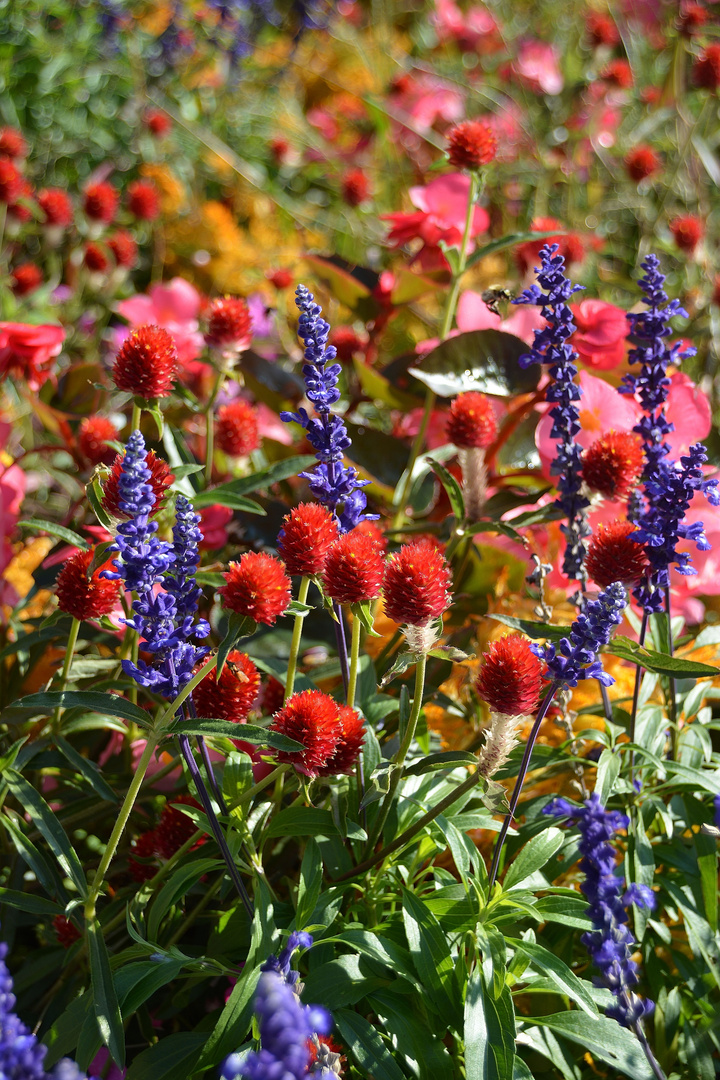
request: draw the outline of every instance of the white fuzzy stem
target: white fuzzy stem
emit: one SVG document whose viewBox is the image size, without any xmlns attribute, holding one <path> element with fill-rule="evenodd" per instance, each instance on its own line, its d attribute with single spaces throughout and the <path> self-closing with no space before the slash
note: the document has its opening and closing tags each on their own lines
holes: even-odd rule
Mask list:
<svg viewBox="0 0 720 1080">
<path fill-rule="evenodd" d="M 490 715 L 490 724 L 485 733 L 485 744 L 479 755 L 478 762 L 478 771 L 485 779 L 489 778 L 501 768 L 508 759 L 512 750 L 518 743 L 517 733 L 527 721 L 529 717 L 522 715 L 513 715 L 503 714 L 492 711 Z"/>
<path fill-rule="evenodd" d="M 413 652 L 425 654 L 430 650 L 437 640 L 437 631 L 434 620 L 422 625 L 409 624 L 404 628 L 404 632 L 409 650 Z"/>
</svg>

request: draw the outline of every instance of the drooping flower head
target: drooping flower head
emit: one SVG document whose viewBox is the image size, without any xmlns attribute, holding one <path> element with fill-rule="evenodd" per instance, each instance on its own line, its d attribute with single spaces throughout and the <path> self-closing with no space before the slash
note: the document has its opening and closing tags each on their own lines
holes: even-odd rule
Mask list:
<svg viewBox="0 0 720 1080">
<path fill-rule="evenodd" d="M 622 584 L 616 582 L 611 584 L 594 600 L 588 602 L 584 610 L 572 624 L 569 636 L 563 638 L 556 644 L 532 645 L 531 649 L 545 664 L 547 668 L 544 678 L 564 687 L 575 687 L 579 680 L 594 678 L 606 686 L 612 685 L 615 679 L 604 671 L 601 659 L 597 655 L 601 646 L 609 643 L 614 627 L 620 624 L 626 603 L 626 593 Z"/>
<path fill-rule="evenodd" d="M 520 634 L 510 634 L 491 642 L 482 658 L 482 665 L 475 684 L 479 696 L 497 713 L 512 716 L 522 716 L 534 714 L 539 706 L 543 683 L 543 663 L 533 651 L 529 640 Z"/>
<path fill-rule="evenodd" d="M 322 574 L 325 591 L 333 600 L 340 604 L 362 603 L 375 599 L 379 596 L 383 577 L 384 561 L 383 554 L 372 537 L 354 530 L 339 537 L 331 547 L 327 555 Z"/>
<path fill-rule="evenodd" d="M 583 856 L 579 865 L 585 876 L 581 888 L 589 903 L 587 911 L 595 928 L 581 936 L 593 962 L 602 974 L 602 983 L 615 995 L 615 1002 L 607 1011 L 607 1015 L 625 1027 L 634 1028 L 653 1011 L 654 1003 L 640 997 L 633 991 L 639 980 L 637 963 L 631 958 L 637 947 L 628 923 L 626 909 L 631 903 L 652 909 L 655 903 L 652 891 L 646 886 L 634 884 L 626 891 L 620 878 L 615 874 L 616 854 L 612 842 L 617 832 L 628 827 L 629 819 L 619 812 L 604 809 L 597 791 L 580 807 L 562 798 L 554 800 L 543 812 L 559 818 L 566 817 L 578 827 L 581 837 L 579 848 Z"/>
<path fill-rule="evenodd" d="M 600 525 L 597 532 L 592 538 L 589 545 L 586 565 L 589 576 L 599 587 L 605 588 L 615 582 L 620 582 L 627 587 L 635 587 L 648 573 L 651 568 L 643 546 L 636 538 L 636 528 L 632 522 L 618 519 L 606 525 Z"/>
<path fill-rule="evenodd" d="M 226 583 L 219 591 L 225 607 L 229 610 L 246 616 L 263 625 L 273 625 L 289 606 L 291 598 L 291 583 L 280 560 L 264 553 L 249 552 L 244 554 L 238 562 L 231 562 L 224 576 Z"/>
<path fill-rule="evenodd" d="M 79 620 L 98 618 L 113 611 L 119 602 L 119 587 L 116 580 L 108 580 L 102 576 L 102 571 L 112 568 L 109 558 L 88 577 L 88 571 L 95 555 L 94 548 L 86 551 L 79 551 L 68 559 L 63 566 L 57 579 L 56 588 L 59 609 Z"/>
<path fill-rule="evenodd" d="M 341 398 L 337 383 L 341 368 L 339 364 L 332 363 L 336 356 L 335 348 L 327 344 L 331 326 L 321 317 L 322 310 L 305 286 L 299 285 L 296 291 L 296 304 L 300 312 L 298 332 L 305 344 L 305 362 L 303 369 L 307 396 L 318 414 L 312 418 L 303 407 L 294 413 L 284 412 L 279 415 L 284 422 L 295 422 L 305 429 L 307 438 L 316 451 L 318 463 L 312 471 L 299 474 L 306 479 L 315 498 L 337 516 L 341 532 L 348 532 L 363 520 L 373 516 L 365 513 L 366 497 L 361 490 L 369 481 L 359 480 L 356 469 L 344 465 L 343 456 L 351 441 L 341 418 L 331 412 L 331 407 Z"/>
<path fill-rule="evenodd" d="M 288 573 L 300 576 L 321 574 L 324 569 L 330 550 L 339 536 L 337 522 L 328 509 L 317 503 L 302 503 L 292 509 L 283 521 L 283 526 L 278 538 L 278 549 L 285 562 Z"/>
<path fill-rule="evenodd" d="M 525 290 L 513 303 L 538 305 L 548 326 L 536 331 L 532 351 L 519 359 L 522 366 L 538 363 L 547 365 L 551 379 L 546 391 L 546 399 L 554 404 L 549 413 L 553 419 L 551 437 L 557 440 L 557 452 L 550 471 L 558 477 L 559 496 L 557 503 L 568 520 L 559 527 L 567 540 L 563 561 L 563 572 L 572 580 L 584 580 L 585 539 L 590 531 L 586 520 L 587 500 L 581 493 L 582 481 L 581 448 L 575 438 L 580 429 L 580 413 L 577 405 L 582 393 L 576 381 L 578 355 L 567 340 L 576 329 L 568 303 L 569 298 L 581 287 L 571 283 L 564 275 L 564 259 L 557 254 L 558 244 L 553 244 L 540 249 L 541 266 L 538 272 L 538 283 Z"/>
<path fill-rule="evenodd" d="M 297 771 L 312 778 L 318 776 L 334 754 L 343 735 L 343 725 L 337 702 L 319 690 L 310 690 L 293 694 L 274 717 L 270 729 L 285 735 L 302 744 L 305 749 L 301 751 L 276 751 L 276 758 L 279 763 L 293 764 Z"/>
<path fill-rule="evenodd" d="M 172 335 L 160 326 L 149 325 L 140 327 L 129 335 L 117 353 L 111 374 L 117 388 L 149 400 L 169 395 L 178 370 L 178 353 Z"/>
</svg>

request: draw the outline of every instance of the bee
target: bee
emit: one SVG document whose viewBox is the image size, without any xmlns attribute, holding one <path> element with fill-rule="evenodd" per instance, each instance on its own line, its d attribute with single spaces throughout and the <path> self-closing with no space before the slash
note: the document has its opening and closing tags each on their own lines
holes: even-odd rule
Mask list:
<svg viewBox="0 0 720 1080">
<path fill-rule="evenodd" d="M 493 314 L 501 315 L 496 306 L 500 300 L 509 301 L 515 298 L 513 292 L 506 288 L 496 285 L 492 285 L 481 294 L 481 298 L 488 308 Z"/>
</svg>

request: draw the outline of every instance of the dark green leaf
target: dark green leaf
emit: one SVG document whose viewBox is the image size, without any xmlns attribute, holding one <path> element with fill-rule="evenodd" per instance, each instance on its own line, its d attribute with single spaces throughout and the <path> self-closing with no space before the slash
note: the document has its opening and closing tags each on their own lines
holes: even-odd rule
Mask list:
<svg viewBox="0 0 720 1080">
<path fill-rule="evenodd" d="M 303 750 L 303 745 L 279 733 L 255 725 L 245 724 L 238 724 L 232 721 L 217 719 L 194 718 L 188 720 L 175 722 L 167 734 L 174 736 L 178 734 L 211 736 L 240 739 L 252 744 L 268 746 L 278 750 L 291 751 Z"/>
<path fill-rule="evenodd" d="M 303 980 L 306 988 L 307 1000 L 326 1006 L 334 1011 L 338 1008 L 357 1004 L 369 993 L 388 985 L 389 977 L 378 976 L 364 959 L 356 955 L 349 954 L 329 961 L 319 967 L 313 968 L 308 976 Z"/>
<path fill-rule="evenodd" d="M 534 640 L 557 640 L 567 636 L 570 630 L 570 626 L 560 626 L 523 619 L 497 613 L 488 613 L 488 617 L 512 628 L 522 631 L 525 635 Z"/>
<path fill-rule="evenodd" d="M 33 518 L 24 520 L 18 521 L 18 527 L 26 528 L 35 531 L 39 531 L 46 532 L 63 540 L 67 543 L 84 551 L 89 550 L 91 545 L 82 537 L 70 529 L 55 523 L 47 522 Z"/>
<path fill-rule="evenodd" d="M 259 490 L 266 489 L 275 483 L 296 475 L 317 463 L 314 455 L 300 455 L 279 461 L 250 476 L 233 480 L 201 493 L 193 498 L 195 508 L 203 507 L 222 502 L 225 495 L 243 496 Z"/>
<path fill-rule="evenodd" d="M 237 612 L 230 612 L 227 621 L 227 630 L 218 650 L 216 672 L 218 680 L 222 674 L 228 656 L 240 640 L 255 633 L 257 625 L 253 619 Z"/>
<path fill-rule="evenodd" d="M 516 939 L 508 939 L 508 943 L 518 951 L 529 957 L 534 967 L 551 977 L 558 992 L 568 996 L 585 1012 L 593 1017 L 598 1016 L 598 1010 L 592 998 L 581 981 L 562 959 L 538 943 Z"/>
<path fill-rule="evenodd" d="M 126 1080 L 175 1080 L 181 1077 L 189 1077 L 193 1075 L 202 1048 L 208 1037 L 206 1033 L 185 1031 L 173 1033 L 142 1052 L 134 1059 L 127 1073 Z"/>
<path fill-rule="evenodd" d="M 62 900 L 63 906 L 67 901 L 66 891 L 55 864 L 47 859 L 24 834 L 10 815 L 2 815 L 1 819 L 4 828 L 9 832 L 14 845 L 19 854 L 44 888 L 49 894 Z"/>
<path fill-rule="evenodd" d="M 446 937 L 437 919 L 425 904 L 407 889 L 403 894 L 403 921 L 410 951 L 420 979 L 439 1014 L 448 1026 L 455 1027 L 458 1023 L 461 1012 L 461 1005 L 454 974 L 454 964 Z"/>
<path fill-rule="evenodd" d="M 419 1080 L 438 1080 L 452 1074 L 452 1063 L 447 1050 L 438 1036 L 429 1029 L 420 1010 L 414 1013 L 406 998 L 394 992 L 395 986 L 385 990 L 377 990 L 368 997 L 368 1003 L 381 1019 L 384 1029 L 393 1037 L 397 1055 L 401 1054 L 408 1063 L 413 1076 L 417 1075 Z"/>
<path fill-rule="evenodd" d="M 546 1027 L 557 1034 L 579 1045 L 583 1052 L 589 1052 L 600 1060 L 618 1069 L 633 1080 L 654 1080 L 654 1075 L 636 1037 L 615 1021 L 602 1016 L 593 1019 L 582 1012 L 567 1012 L 532 1018 L 532 1023 Z"/>
<path fill-rule="evenodd" d="M 191 887 L 196 884 L 203 875 L 224 867 L 224 862 L 213 859 L 200 859 L 189 862 L 185 862 L 177 869 L 173 873 L 164 885 L 153 902 L 150 911 L 148 922 L 148 939 L 152 942 L 157 942 L 162 920 L 167 911 L 184 896 Z"/>
<path fill-rule="evenodd" d="M 81 896 L 86 896 L 87 883 L 81 863 L 60 822 L 47 803 L 32 785 L 28 783 L 22 775 L 9 768 L 4 774 L 5 780 L 13 794 L 45 839 L 65 874 L 70 877 Z"/>
<path fill-rule="evenodd" d="M 417 664 L 422 658 L 422 654 L 408 651 L 399 654 L 390 668 L 385 672 L 379 685 L 381 690 L 392 681 L 395 676 L 403 673 L 409 668 Z"/>
<path fill-rule="evenodd" d="M 406 1080 L 404 1073 L 396 1062 L 393 1055 L 384 1042 L 377 1028 L 362 1016 L 354 1012 L 341 1009 L 333 1015 L 340 1034 L 360 1070 L 362 1075 L 371 1076 L 376 1080 Z"/>
<path fill-rule="evenodd" d="M 623 636 L 618 636 L 603 650 L 620 657 L 653 672 L 678 679 L 693 679 L 719 675 L 720 668 L 641 647 L 637 642 Z"/>
<path fill-rule="evenodd" d="M 311 838 L 306 846 L 301 865 L 295 921 L 296 929 L 303 929 L 316 906 L 322 886 L 323 867 L 320 849 L 315 840 Z"/>
<path fill-rule="evenodd" d="M 125 965 L 115 974 L 115 983 L 122 1011 L 125 1016 L 133 1016 L 140 1006 L 156 992 L 174 979 L 184 967 L 184 960 L 158 955 L 156 959 Z"/>
<path fill-rule="evenodd" d="M 26 633 L 21 633 L 17 641 L 8 643 L 0 652 L 0 660 L 15 653 L 28 651 L 37 645 L 59 638 L 67 639 L 68 632 L 71 624 L 66 615 L 62 622 L 57 622 L 51 625 Z"/>
<path fill-rule="evenodd" d="M 103 1042 L 108 1048 L 113 1059 L 120 1068 L 124 1067 L 125 1045 L 123 1024 L 102 930 L 96 919 L 87 924 L 86 935 L 93 995 L 94 1013 Z"/>
<path fill-rule="evenodd" d="M 517 245 L 528 242 L 534 242 L 544 239 L 565 235 L 562 230 L 553 232 L 523 232 L 511 234 L 499 238 L 475 250 L 466 263 L 467 270 L 487 256 Z"/>
<path fill-rule="evenodd" d="M 13 703 L 13 708 L 33 710 L 33 715 L 49 715 L 58 707 L 65 709 L 80 707 L 89 712 L 116 717 L 136 723 L 144 728 L 148 728 L 148 712 L 121 697 L 113 694 L 106 694 L 93 691 L 66 691 L 30 694 Z"/>
<path fill-rule="evenodd" d="M 550 827 L 532 838 L 524 845 L 506 873 L 503 884 L 503 888 L 506 892 L 524 881 L 544 866 L 563 844 L 565 836 L 562 830 L 554 827 Z"/>
<path fill-rule="evenodd" d="M 0 888 L 0 904 L 5 904 L 36 915 L 53 917 L 64 914 L 64 908 L 50 900 L 27 892 L 19 892 L 4 888 Z"/>
<path fill-rule="evenodd" d="M 415 763 L 404 771 L 406 775 L 421 775 L 427 772 L 445 769 L 477 764 L 477 755 L 464 751 L 447 751 L 432 754 Z"/>
<path fill-rule="evenodd" d="M 419 364 L 408 371 L 440 397 L 451 398 L 468 391 L 479 391 L 496 396 L 506 397 L 535 390 L 541 373 L 540 365 L 534 364 L 525 369 L 520 366 L 519 358 L 529 352 L 526 343 L 510 334 L 495 330 L 482 330 L 463 333 L 447 339 L 425 356 Z"/>
<path fill-rule="evenodd" d="M 428 462 L 445 490 L 449 500 L 454 516 L 458 522 L 464 521 L 465 517 L 465 505 L 462 487 L 455 477 L 441 464 L 429 457 Z"/>
<path fill-rule="evenodd" d="M 107 529 L 112 532 L 116 524 L 111 517 L 105 510 L 102 503 L 103 495 L 102 486 L 97 478 L 87 484 L 85 490 L 86 496 L 99 522 Z"/>
<path fill-rule="evenodd" d="M 103 778 L 99 768 L 96 764 L 83 757 L 61 736 L 55 736 L 55 743 L 67 759 L 71 766 L 85 778 L 101 799 L 113 803 L 118 801 L 118 797 Z"/>
<path fill-rule="evenodd" d="M 267 839 L 279 836 L 315 836 L 319 835 L 328 836 L 338 835 L 338 830 L 334 823 L 330 812 L 312 807 L 298 806 L 286 808 L 274 816 L 265 834 Z"/>
<path fill-rule="evenodd" d="M 514 1014 L 509 988 L 506 987 L 498 1001 L 494 1000 L 485 987 L 481 971 L 476 967 L 470 976 L 466 993 L 464 1027 L 466 1080 L 509 1080 L 513 1066 L 515 1037 Z"/>
<path fill-rule="evenodd" d="M 202 471 L 204 466 L 202 464 L 192 463 L 187 463 L 173 466 L 172 470 L 175 480 L 185 479 L 185 477 Z"/>
</svg>

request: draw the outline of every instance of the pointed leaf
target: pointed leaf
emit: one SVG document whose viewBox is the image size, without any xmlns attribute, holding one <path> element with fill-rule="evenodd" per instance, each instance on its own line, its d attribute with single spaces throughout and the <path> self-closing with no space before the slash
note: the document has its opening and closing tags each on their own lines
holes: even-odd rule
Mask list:
<svg viewBox="0 0 720 1080">
<path fill-rule="evenodd" d="M 296 751 L 304 749 L 303 745 L 278 732 L 251 724 L 239 724 L 232 721 L 217 719 L 194 718 L 175 722 L 168 733 L 173 736 L 180 734 L 210 736 L 239 739 L 252 744 L 266 746 L 285 751 Z"/>
<path fill-rule="evenodd" d="M 448 497 L 456 521 L 460 522 L 465 520 L 465 505 L 462 487 L 455 477 L 440 463 L 429 457 L 428 461 L 433 471 L 442 485 Z"/>
<path fill-rule="evenodd" d="M 279 461 L 249 476 L 233 480 L 201 493 L 194 497 L 193 503 L 196 508 L 207 506 L 221 501 L 217 495 L 232 494 L 238 496 L 243 496 L 259 490 L 266 489 L 275 483 L 297 475 L 317 462 L 314 455 L 299 455 Z"/>
<path fill-rule="evenodd" d="M 81 896 L 86 896 L 87 883 L 81 863 L 60 822 L 47 803 L 31 784 L 19 773 L 11 769 L 5 771 L 4 777 L 12 793 L 43 836 L 65 874 L 70 877 Z"/>
<path fill-rule="evenodd" d="M 603 651 L 622 658 L 652 672 L 678 679 L 686 678 L 693 679 L 719 675 L 720 667 L 697 662 L 686 658 L 646 649 L 630 639 L 621 635 L 615 638 Z"/>
<path fill-rule="evenodd" d="M 568 996 L 586 1013 L 592 1017 L 598 1016 L 598 1009 L 588 991 L 582 982 L 568 966 L 565 962 L 549 950 L 535 942 L 512 939 L 508 939 L 509 944 L 529 958 L 535 968 L 550 976 L 558 991 Z"/>
<path fill-rule="evenodd" d="M 489 613 L 487 616 L 510 627 L 521 631 L 528 637 L 534 640 L 557 640 L 567 636 L 570 630 L 570 626 L 559 626 L 510 616 L 496 613 Z"/>
<path fill-rule="evenodd" d="M 82 537 L 71 530 L 59 524 L 48 522 L 38 519 L 33 518 L 24 520 L 18 521 L 18 527 L 25 528 L 35 531 L 39 531 L 46 532 L 63 540 L 67 543 L 84 551 L 89 550 L 91 545 Z"/>
<path fill-rule="evenodd" d="M 442 398 L 451 398 L 468 391 L 478 391 L 496 396 L 506 397 L 535 390 L 542 372 L 538 363 L 525 368 L 520 367 L 519 358 L 530 351 L 525 342 L 513 335 L 496 330 L 481 330 L 462 333 L 447 339 L 421 359 L 421 364 L 409 369 L 409 373 Z"/>
<path fill-rule="evenodd" d="M 93 1003 L 96 1020 L 103 1042 L 107 1046 L 114 1061 L 121 1069 L 124 1065 L 125 1045 L 123 1024 L 103 935 L 102 930 L 97 920 L 92 920 L 86 927 L 88 952 L 93 993 Z"/>
<path fill-rule="evenodd" d="M 146 711 L 117 695 L 100 693 L 95 691 L 70 691 L 69 690 L 32 694 L 22 698 L 13 703 L 12 708 L 34 710 L 33 715 L 49 715 L 58 707 L 65 709 L 80 707 L 87 711 L 125 719 L 145 728 L 149 727 L 149 717 Z"/>
</svg>

